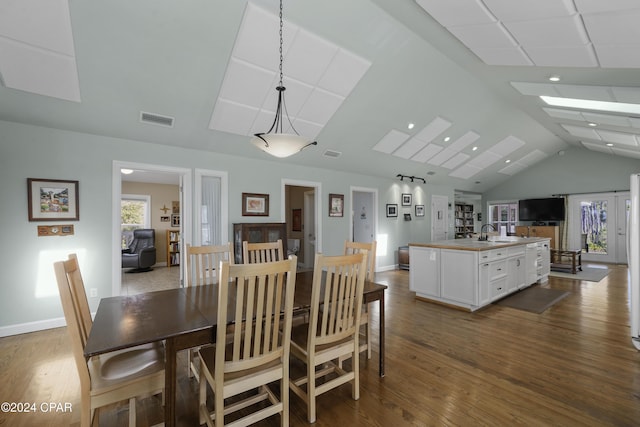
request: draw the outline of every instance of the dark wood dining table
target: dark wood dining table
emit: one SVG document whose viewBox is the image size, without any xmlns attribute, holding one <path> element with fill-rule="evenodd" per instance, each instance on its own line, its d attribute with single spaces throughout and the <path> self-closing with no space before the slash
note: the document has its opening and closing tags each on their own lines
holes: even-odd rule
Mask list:
<svg viewBox="0 0 640 427">
<path fill-rule="evenodd" d="M 143 293 L 138 295 L 109 297 L 101 299 L 94 319 L 92 328 L 84 350 L 85 358 L 117 350 L 153 342 L 164 341 L 166 362 L 165 367 L 165 426 L 174 426 L 176 417 L 176 367 L 177 352 L 209 343 L 214 342 L 217 319 L 217 285 L 206 285 Z M 384 295 L 388 286 L 366 281 L 364 291 L 364 303 L 379 302 L 379 376 L 384 377 L 385 318 L 384 313 L 385 304 Z M 310 306 L 313 272 L 297 272 L 294 302 L 294 310 L 302 310 Z"/>
</svg>

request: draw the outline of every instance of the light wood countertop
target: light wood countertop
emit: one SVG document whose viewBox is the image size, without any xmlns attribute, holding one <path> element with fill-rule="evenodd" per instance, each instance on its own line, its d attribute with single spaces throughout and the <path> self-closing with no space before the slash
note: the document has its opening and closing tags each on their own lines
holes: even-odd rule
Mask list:
<svg viewBox="0 0 640 427">
<path fill-rule="evenodd" d="M 505 237 L 497 236 L 491 236 L 492 240 L 484 241 L 480 241 L 475 238 L 455 239 L 438 241 L 423 243 L 417 242 L 413 243 L 409 243 L 409 246 L 446 249 L 473 251 L 482 251 L 505 247 L 522 245 L 549 240 L 549 238 L 529 238 L 510 236 Z"/>
</svg>

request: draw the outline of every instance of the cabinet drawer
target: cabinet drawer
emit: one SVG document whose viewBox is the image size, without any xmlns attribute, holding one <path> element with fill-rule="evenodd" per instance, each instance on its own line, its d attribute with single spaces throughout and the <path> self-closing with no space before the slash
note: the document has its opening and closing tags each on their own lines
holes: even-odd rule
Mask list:
<svg viewBox="0 0 640 427">
<path fill-rule="evenodd" d="M 499 279 L 491 281 L 490 284 L 490 291 L 492 300 L 506 293 L 507 291 L 507 276 Z"/>
<path fill-rule="evenodd" d="M 496 249 L 484 251 L 480 251 L 479 261 L 482 262 L 490 261 L 499 259 L 504 258 L 508 256 L 507 248 L 502 248 L 500 249 Z"/>
<path fill-rule="evenodd" d="M 506 276 L 507 272 L 507 261 L 496 261 L 498 262 L 493 262 L 489 264 L 489 282 L 499 278 Z"/>
</svg>

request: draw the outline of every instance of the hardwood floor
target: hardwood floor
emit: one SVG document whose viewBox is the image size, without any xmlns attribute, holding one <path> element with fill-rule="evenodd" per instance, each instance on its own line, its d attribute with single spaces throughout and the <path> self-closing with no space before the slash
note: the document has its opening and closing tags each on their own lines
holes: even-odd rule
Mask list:
<svg viewBox="0 0 640 427">
<path fill-rule="evenodd" d="M 361 400 L 353 402 L 348 384 L 318 398 L 318 427 L 341 425 L 394 426 L 484 426 L 522 425 L 529 426 L 636 426 L 640 424 L 640 354 L 630 343 L 626 266 L 609 265 L 611 273 L 599 283 L 553 278 L 545 287 L 571 291 L 569 296 L 540 315 L 494 305 L 472 314 L 417 300 L 408 289 L 408 271 L 379 272 L 376 279 L 389 285 L 386 300 L 386 377 L 379 379 L 377 372 L 377 334 L 373 334 L 374 352 L 371 360 L 361 359 Z M 0 426 L 56 426 L 77 425 L 79 418 L 79 384 L 65 328 L 0 339 L 0 402 L 35 402 L 39 411 L 32 414 L 0 413 Z M 197 426 L 197 385 L 186 377 L 186 361 L 179 362 L 178 405 L 179 425 Z M 158 397 L 138 401 L 138 425 L 151 425 L 162 421 L 162 408 Z M 127 405 L 123 404 L 100 411 L 100 426 L 127 426 Z M 308 426 L 301 400 L 291 393 L 291 426 Z M 71 402 L 74 413 L 44 413 L 39 409 L 42 402 Z M 377 327 L 378 314 L 374 304 L 371 311 L 374 332 Z M 279 417 L 273 417 L 260 425 L 279 425 Z"/>
</svg>

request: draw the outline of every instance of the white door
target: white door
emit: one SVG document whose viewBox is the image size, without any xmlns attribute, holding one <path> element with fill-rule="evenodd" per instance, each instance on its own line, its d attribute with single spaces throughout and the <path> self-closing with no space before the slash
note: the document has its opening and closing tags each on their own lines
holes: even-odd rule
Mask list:
<svg viewBox="0 0 640 427">
<path fill-rule="evenodd" d="M 305 267 L 312 268 L 314 262 L 316 250 L 315 201 L 315 191 L 308 191 L 304 193 L 304 263 Z"/>
<path fill-rule="evenodd" d="M 603 193 L 599 194 L 575 195 L 569 197 L 570 221 L 569 239 L 570 243 L 569 249 L 582 248 L 583 252 L 582 257 L 583 261 L 590 261 L 612 263 L 616 262 L 616 255 L 618 247 L 616 204 L 615 193 Z"/>
<path fill-rule="evenodd" d="M 617 223 L 616 244 L 616 263 L 621 264 L 627 264 L 627 235 L 628 219 L 630 211 L 631 200 L 630 199 L 630 193 L 617 193 L 616 198 Z"/>
<path fill-rule="evenodd" d="M 431 205 L 431 241 L 442 240 L 447 240 L 448 221 L 447 218 L 448 198 L 447 196 L 443 196 L 433 195 Z"/>
<path fill-rule="evenodd" d="M 375 238 L 376 213 L 375 206 L 375 190 L 367 191 L 363 190 L 356 190 L 352 188 L 351 197 L 351 224 L 352 228 L 351 239 L 355 242 L 372 242 Z"/>
</svg>

